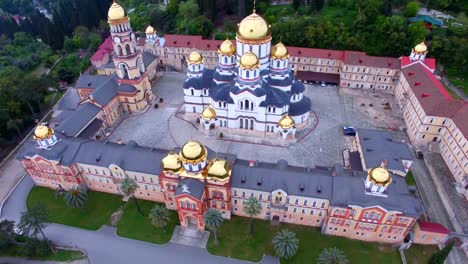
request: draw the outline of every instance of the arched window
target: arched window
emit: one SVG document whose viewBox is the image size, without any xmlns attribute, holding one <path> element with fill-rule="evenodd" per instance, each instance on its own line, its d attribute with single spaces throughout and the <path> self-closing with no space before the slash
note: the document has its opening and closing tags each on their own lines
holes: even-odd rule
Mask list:
<svg viewBox="0 0 468 264">
<path fill-rule="evenodd" d="M 239 119 L 240 127 L 242 130 L 243 128 L 243 119 L 241 118 Z"/>
<path fill-rule="evenodd" d="M 244 102 L 240 101 L 240 109 L 243 110 L 243 103 Z"/>
<path fill-rule="evenodd" d="M 192 89 L 190 89 L 191 94 L 193 97 L 194 93 L 194 90 Z"/>
<path fill-rule="evenodd" d="M 250 121 L 250 129 L 253 130 L 254 122 L 252 118 Z"/>
<path fill-rule="evenodd" d="M 276 64 L 277 64 L 276 67 L 279 68 L 280 66 L 280 61 L 278 60 Z"/>
<path fill-rule="evenodd" d="M 123 79 L 127 78 L 128 80 L 129 76 L 128 69 L 127 65 L 123 64 L 120 64 L 120 77 Z"/>
<path fill-rule="evenodd" d="M 248 69 L 246 72 L 246 77 L 249 78 L 250 72 Z"/>
<path fill-rule="evenodd" d="M 139 58 L 137 62 L 138 70 L 139 68 L 140 73 L 144 73 L 145 71 L 144 66 L 141 59 Z"/>
<path fill-rule="evenodd" d="M 121 56 L 123 55 L 122 47 L 119 45 L 117 47 L 118 51 L 118 55 Z"/>
<path fill-rule="evenodd" d="M 222 103 L 221 102 L 218 102 L 218 105 L 221 109 Z"/>
<path fill-rule="evenodd" d="M 226 108 L 226 102 L 223 102 L 223 107 Z"/>
<path fill-rule="evenodd" d="M 224 57 L 224 63 L 228 64 L 227 63 L 227 57 Z"/>
<path fill-rule="evenodd" d="M 248 119 L 244 119 L 244 125 L 245 129 L 248 129 L 248 122 L 249 120 Z"/>
<path fill-rule="evenodd" d="M 252 101 L 251 103 L 250 108 L 250 110 L 253 110 L 254 105 Z"/>
<path fill-rule="evenodd" d="M 131 53 L 130 45 L 128 44 L 125 45 L 126 55 L 130 55 Z"/>
</svg>

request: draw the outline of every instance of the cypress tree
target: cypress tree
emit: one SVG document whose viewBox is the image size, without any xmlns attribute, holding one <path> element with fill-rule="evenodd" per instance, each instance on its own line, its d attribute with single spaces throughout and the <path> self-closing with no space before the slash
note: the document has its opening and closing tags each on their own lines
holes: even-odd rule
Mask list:
<svg viewBox="0 0 468 264">
<path fill-rule="evenodd" d="M 446 245 L 445 245 L 443 249 L 439 251 L 434 253 L 429 260 L 428 264 L 443 264 L 445 260 L 448 256 L 454 245 L 454 243 L 453 241 Z"/>
</svg>

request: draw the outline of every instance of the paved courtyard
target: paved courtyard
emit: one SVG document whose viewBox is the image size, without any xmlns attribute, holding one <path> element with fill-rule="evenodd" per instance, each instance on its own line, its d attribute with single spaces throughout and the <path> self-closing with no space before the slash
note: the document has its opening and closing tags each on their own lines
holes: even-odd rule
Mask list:
<svg viewBox="0 0 468 264">
<path fill-rule="evenodd" d="M 368 121 L 370 117 L 359 111 L 355 110 L 355 94 L 343 92 L 334 87 L 323 87 L 307 84 L 305 94 L 312 100 L 312 109 L 318 117 L 318 123 L 315 129 L 300 141 L 290 144 L 286 147 L 228 141 L 207 135 L 202 131 L 198 131 L 192 124 L 176 116 L 183 104 L 183 92 L 182 85 L 186 77 L 184 73 L 166 72 L 155 85 L 154 92 L 164 100 L 157 109 L 152 108 L 140 115 L 129 117 L 123 121 L 109 137 L 110 142 L 122 139 L 124 143 L 134 139 L 139 145 L 168 149 L 180 147 L 187 141 L 191 139 L 199 141 L 214 151 L 235 154 L 244 159 L 250 159 L 271 162 L 275 162 L 280 159 L 286 159 L 292 165 L 312 167 L 317 166 L 332 166 L 335 162 L 342 162 L 342 150 L 351 146 L 351 137 L 342 136 L 341 126 L 346 125 L 352 125 L 359 128 L 375 128 L 376 126 Z M 299 138 L 307 131 L 298 131 Z"/>
</svg>

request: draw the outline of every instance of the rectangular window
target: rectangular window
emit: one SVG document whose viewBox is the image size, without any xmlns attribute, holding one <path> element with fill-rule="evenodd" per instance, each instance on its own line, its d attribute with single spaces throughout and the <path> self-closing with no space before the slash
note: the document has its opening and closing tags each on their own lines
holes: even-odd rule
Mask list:
<svg viewBox="0 0 468 264">
<path fill-rule="evenodd" d="M 307 200 L 304 200 L 304 206 L 307 206 Z"/>
<path fill-rule="evenodd" d="M 259 194 L 259 200 L 262 200 L 262 194 Z"/>
<path fill-rule="evenodd" d="M 297 198 L 295 201 L 295 205 L 298 205 L 299 200 Z"/>
<path fill-rule="evenodd" d="M 297 212 L 297 208 L 294 208 L 293 211 L 295 214 Z"/>
<path fill-rule="evenodd" d="M 234 190 L 234 197 L 237 197 L 237 190 Z"/>
<path fill-rule="evenodd" d="M 245 192 L 242 192 L 242 197 L 246 198 L 245 197 Z"/>
<path fill-rule="evenodd" d="M 305 214 L 305 209 L 303 209 L 301 210 L 302 214 Z"/>
</svg>

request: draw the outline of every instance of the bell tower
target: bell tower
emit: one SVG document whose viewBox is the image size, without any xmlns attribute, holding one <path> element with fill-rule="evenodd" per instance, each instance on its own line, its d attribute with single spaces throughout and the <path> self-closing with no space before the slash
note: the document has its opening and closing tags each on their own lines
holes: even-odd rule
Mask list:
<svg viewBox="0 0 468 264">
<path fill-rule="evenodd" d="M 114 53 L 113 58 L 119 80 L 133 80 L 141 78 L 145 72 L 145 68 L 142 57 L 141 51 L 138 51 L 136 47 L 136 38 L 133 32 L 130 24 L 130 20 L 125 11 L 119 4 L 114 1 L 108 11 L 108 22 L 110 26 L 110 30 L 113 43 Z"/>
</svg>

